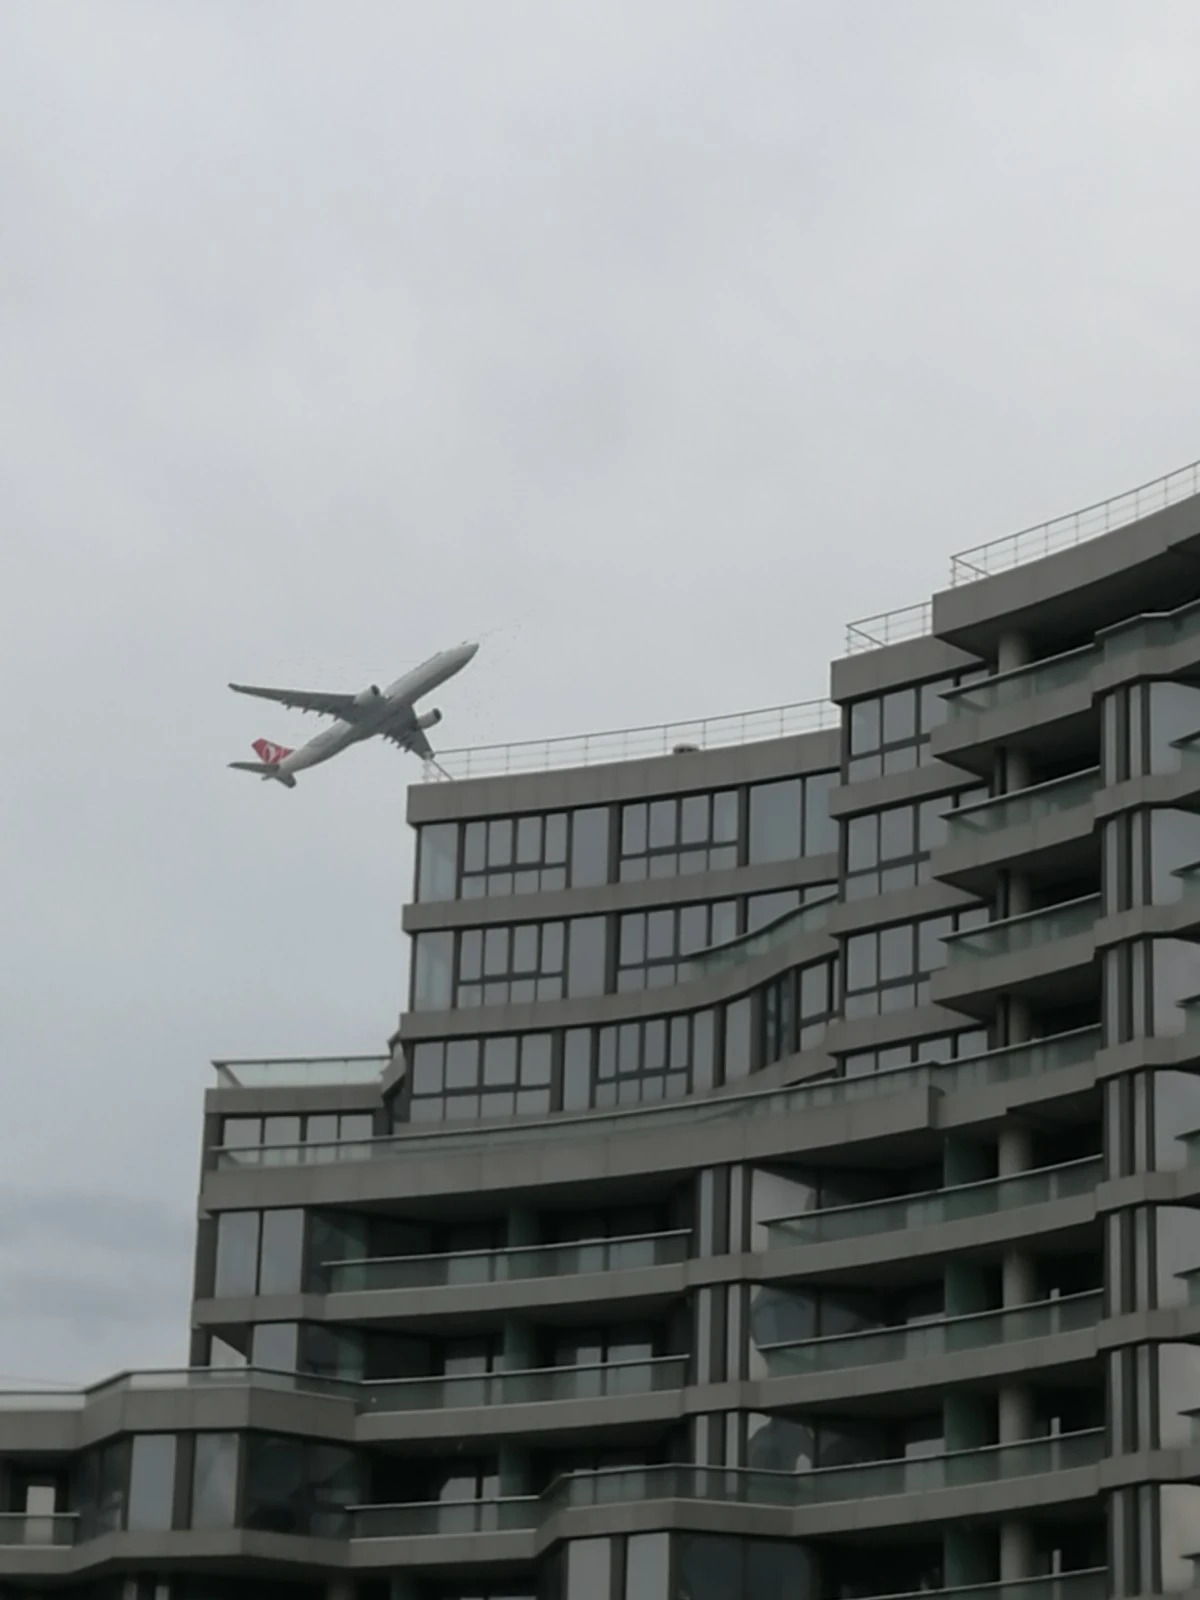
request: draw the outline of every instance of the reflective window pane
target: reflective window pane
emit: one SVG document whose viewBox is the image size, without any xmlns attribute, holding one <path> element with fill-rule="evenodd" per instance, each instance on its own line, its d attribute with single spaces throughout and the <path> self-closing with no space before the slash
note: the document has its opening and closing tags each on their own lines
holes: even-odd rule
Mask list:
<svg viewBox="0 0 1200 1600">
<path fill-rule="evenodd" d="M 252 1295 L 256 1292 L 259 1228 L 259 1213 L 255 1211 L 221 1212 L 217 1220 L 217 1239 L 214 1292 L 217 1296 L 238 1295 Z"/>
<path fill-rule="evenodd" d="M 133 1436 L 127 1523 L 130 1532 L 170 1530 L 173 1520 L 176 1438 L 172 1433 L 138 1435 Z"/>
<path fill-rule="evenodd" d="M 832 791 L 839 781 L 838 774 L 830 772 L 808 775 L 804 781 L 804 855 L 811 856 L 831 853 L 837 850 L 837 821 L 830 816 L 829 807 Z"/>
<path fill-rule="evenodd" d="M 199 1529 L 225 1529 L 235 1526 L 237 1502 L 238 1452 L 238 1435 L 231 1433 L 198 1433 L 195 1438 L 194 1466 L 190 1526 Z"/>
<path fill-rule="evenodd" d="M 303 1264 L 304 1212 L 301 1208 L 269 1210 L 263 1213 L 259 1293 L 263 1294 L 298 1293 L 302 1286 Z"/>
<path fill-rule="evenodd" d="M 605 990 L 605 919 L 601 917 L 573 919 L 570 925 L 567 993 L 573 997 L 601 995 Z"/>
<path fill-rule="evenodd" d="M 749 794 L 749 836 L 748 857 L 749 863 L 772 862 L 798 858 L 801 853 L 802 788 L 800 779 L 790 779 L 778 782 L 751 786 Z"/>
<path fill-rule="evenodd" d="M 420 902 L 453 900 L 457 887 L 457 860 L 459 825 L 455 823 L 441 823 L 422 826 L 418 831 L 417 853 L 418 857 L 417 898 Z"/>
</svg>

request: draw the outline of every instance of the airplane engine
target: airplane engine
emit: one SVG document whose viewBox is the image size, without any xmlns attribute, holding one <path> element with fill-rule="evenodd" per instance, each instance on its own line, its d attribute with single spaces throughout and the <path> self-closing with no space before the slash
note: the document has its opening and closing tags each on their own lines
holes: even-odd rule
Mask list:
<svg viewBox="0 0 1200 1600">
<path fill-rule="evenodd" d="M 354 705 L 367 705 L 381 698 L 381 691 L 378 685 L 371 685 L 354 697 Z"/>
<path fill-rule="evenodd" d="M 423 730 L 430 728 L 438 724 L 442 719 L 442 714 L 439 709 L 435 708 L 417 718 L 417 727 Z"/>
</svg>

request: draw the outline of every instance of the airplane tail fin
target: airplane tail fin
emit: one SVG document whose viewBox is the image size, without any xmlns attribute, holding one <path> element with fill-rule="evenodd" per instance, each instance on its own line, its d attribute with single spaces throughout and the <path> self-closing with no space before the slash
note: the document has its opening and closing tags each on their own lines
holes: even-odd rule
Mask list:
<svg viewBox="0 0 1200 1600">
<path fill-rule="evenodd" d="M 271 766 L 277 765 L 294 751 L 265 739 L 261 738 L 253 742 L 252 747 L 264 764 Z"/>
<path fill-rule="evenodd" d="M 249 772 L 260 776 L 265 779 L 273 779 L 292 789 L 296 786 L 296 779 L 292 774 L 279 772 L 279 765 L 288 755 L 293 754 L 292 750 L 264 739 L 254 741 L 252 747 L 261 758 L 258 762 L 235 762 L 229 763 L 230 768 Z"/>
</svg>

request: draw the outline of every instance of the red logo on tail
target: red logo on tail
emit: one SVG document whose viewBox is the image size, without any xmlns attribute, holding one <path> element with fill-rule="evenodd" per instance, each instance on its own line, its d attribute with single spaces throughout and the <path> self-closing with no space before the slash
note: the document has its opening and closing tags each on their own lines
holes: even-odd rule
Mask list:
<svg viewBox="0 0 1200 1600">
<path fill-rule="evenodd" d="M 290 749 L 264 739 L 259 739 L 253 742 L 252 747 L 264 764 L 274 766 L 294 752 Z"/>
</svg>

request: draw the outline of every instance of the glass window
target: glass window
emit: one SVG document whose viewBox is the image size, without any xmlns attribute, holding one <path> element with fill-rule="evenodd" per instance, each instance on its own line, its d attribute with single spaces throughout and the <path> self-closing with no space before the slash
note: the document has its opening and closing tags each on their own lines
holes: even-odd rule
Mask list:
<svg viewBox="0 0 1200 1600">
<path fill-rule="evenodd" d="M 751 864 L 797 859 L 801 854 L 802 784 L 798 778 L 771 783 L 752 785 L 749 792 L 749 836 L 748 859 Z"/>
<path fill-rule="evenodd" d="M 298 1368 L 297 1350 L 298 1340 L 298 1324 L 269 1322 L 257 1324 L 253 1327 L 251 1363 L 254 1367 L 268 1371 L 283 1372 L 295 1372 Z"/>
<path fill-rule="evenodd" d="M 605 954 L 605 919 L 601 917 L 573 919 L 570 925 L 568 964 L 567 993 L 573 997 L 603 995 L 606 987 Z"/>
<path fill-rule="evenodd" d="M 245 1148 L 258 1146 L 262 1141 L 262 1119 L 255 1117 L 227 1117 L 222 1120 L 221 1138 L 220 1143 L 227 1148 Z"/>
<path fill-rule="evenodd" d="M 1150 760 L 1148 770 L 1152 773 L 1177 771 L 1182 760 L 1176 742 L 1200 733 L 1200 689 L 1186 684 L 1163 681 L 1149 683 Z M 1134 772 L 1143 770 L 1139 752 L 1135 752 Z"/>
<path fill-rule="evenodd" d="M 309 1531 L 306 1498 L 305 1445 L 298 1439 L 255 1434 L 246 1437 L 246 1470 L 244 1523 L 245 1528 L 288 1534 L 300 1534 Z"/>
<path fill-rule="evenodd" d="M 255 1211 L 221 1212 L 217 1219 L 217 1241 L 214 1286 L 214 1294 L 218 1296 L 252 1295 L 256 1292 L 259 1228 L 259 1213 Z"/>
<path fill-rule="evenodd" d="M 138 1434 L 133 1437 L 127 1526 L 130 1531 L 163 1531 L 172 1528 L 173 1517 L 176 1441 L 174 1433 Z"/>
<path fill-rule="evenodd" d="M 1149 942 L 1152 955 L 1152 1032 L 1156 1035 L 1170 1035 L 1182 1033 L 1187 1019 L 1182 1004 L 1200 994 L 1200 946 L 1187 941 L 1174 939 L 1156 939 Z"/>
<path fill-rule="evenodd" d="M 457 888 L 457 860 L 459 825 L 455 823 L 442 823 L 422 826 L 418 831 L 417 901 L 448 901 L 455 899 Z"/>
<path fill-rule="evenodd" d="M 915 816 L 912 805 L 885 809 L 880 814 L 880 859 L 884 861 L 912 856 L 916 853 Z"/>
<path fill-rule="evenodd" d="M 808 775 L 804 781 L 804 855 L 809 856 L 831 853 L 837 850 L 837 821 L 830 816 L 829 808 L 832 792 L 839 781 L 839 774 L 832 772 Z"/>
<path fill-rule="evenodd" d="M 565 1600 L 611 1600 L 611 1542 L 607 1537 L 571 1541 L 566 1545 L 567 1565 L 567 1576 Z"/>
<path fill-rule="evenodd" d="M 235 1526 L 237 1508 L 238 1436 L 233 1433 L 198 1433 L 195 1437 L 195 1449 L 190 1526 L 197 1529 L 225 1529 Z"/>
<path fill-rule="evenodd" d="M 867 754 L 877 750 L 881 744 L 881 729 L 880 702 L 878 698 L 870 698 L 853 703 L 850 708 L 850 752 L 852 756 Z"/>
<path fill-rule="evenodd" d="M 263 1213 L 259 1293 L 265 1294 L 298 1293 L 302 1286 L 304 1223 L 304 1212 L 301 1208 L 268 1210 Z"/>
<path fill-rule="evenodd" d="M 287 1146 L 299 1144 L 301 1140 L 301 1125 L 299 1116 L 291 1115 L 266 1116 L 263 1125 L 263 1144 L 267 1146 Z"/>
<path fill-rule="evenodd" d="M 451 984 L 454 935 L 448 930 L 418 933 L 413 940 L 414 952 L 413 1010 L 449 1009 L 451 1002 Z"/>
<path fill-rule="evenodd" d="M 886 746 L 912 740 L 917 736 L 916 713 L 917 704 L 915 689 L 905 688 L 885 694 L 882 699 L 882 743 Z"/>
<path fill-rule="evenodd" d="M 724 1078 L 728 1082 L 744 1077 L 752 1070 L 751 1053 L 752 1001 L 747 997 L 728 1004 L 725 1009 Z"/>
<path fill-rule="evenodd" d="M 630 1535 L 627 1540 L 625 1600 L 669 1600 L 670 1536 L 664 1532 Z"/>
<path fill-rule="evenodd" d="M 1198 870 L 1189 876 L 1193 885 L 1200 876 L 1200 816 L 1193 812 L 1170 809 L 1155 809 L 1149 813 L 1151 874 L 1150 901 L 1154 904 L 1172 903 L 1182 898 L 1185 880 L 1179 875 L 1184 869 L 1193 868 Z"/>
</svg>

